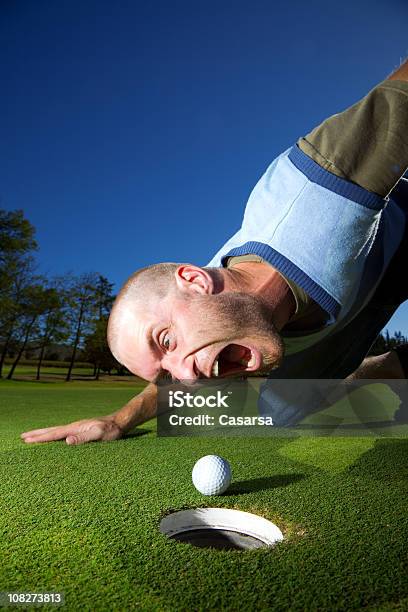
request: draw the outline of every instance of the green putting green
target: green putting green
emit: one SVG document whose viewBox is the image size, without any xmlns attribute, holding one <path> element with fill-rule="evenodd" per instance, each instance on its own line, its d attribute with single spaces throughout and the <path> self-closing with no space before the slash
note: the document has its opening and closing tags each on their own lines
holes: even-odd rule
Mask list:
<svg viewBox="0 0 408 612">
<path fill-rule="evenodd" d="M 408 610 L 408 439 L 383 437 L 263 438 L 156 438 L 154 421 L 146 424 L 124 440 L 71 447 L 62 442 L 26 446 L 19 438 L 21 431 L 109 413 L 119 407 L 138 390 L 128 384 L 10 382 L 0 383 L 0 591 L 64 591 L 67 610 L 232 610 Z M 159 521 L 168 511 L 207 506 L 234 508 L 259 514 L 278 524 L 286 539 L 274 548 L 248 551 L 202 549 L 168 539 L 158 531 Z M 233 484 L 224 496 L 206 499 L 191 484 L 191 470 L 197 458 L 209 453 L 222 455 L 232 464 Z"/>
</svg>

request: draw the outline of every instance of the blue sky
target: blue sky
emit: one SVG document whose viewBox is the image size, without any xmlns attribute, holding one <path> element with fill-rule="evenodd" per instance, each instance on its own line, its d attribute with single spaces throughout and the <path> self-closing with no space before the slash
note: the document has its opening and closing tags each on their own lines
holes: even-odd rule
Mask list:
<svg viewBox="0 0 408 612">
<path fill-rule="evenodd" d="M 408 4 L 402 0 L 345 0 L 337 4 L 321 0 L 261 1 L 154 2 L 90 0 L 3 0 L 0 5 L 0 73 L 1 85 L 0 207 L 9 209 L 22 208 L 37 230 L 41 271 L 49 273 L 100 271 L 118 286 L 137 268 L 157 261 L 188 261 L 204 265 L 225 240 L 238 229 L 248 194 L 272 159 L 329 115 L 348 107 L 386 76 L 408 55 Z M 408 333 L 408 304 L 401 308 L 388 327 Z"/>
</svg>

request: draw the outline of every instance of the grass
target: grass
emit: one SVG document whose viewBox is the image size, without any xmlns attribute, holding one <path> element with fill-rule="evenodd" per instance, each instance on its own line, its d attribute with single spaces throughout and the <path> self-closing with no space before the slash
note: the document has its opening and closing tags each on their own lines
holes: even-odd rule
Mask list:
<svg viewBox="0 0 408 612">
<path fill-rule="evenodd" d="M 64 366 L 42 366 L 40 373 L 41 378 L 49 376 L 58 377 L 63 380 L 68 372 L 69 363 Z M 30 365 L 17 365 L 14 374 L 14 378 L 25 378 L 30 377 L 34 379 L 36 375 L 37 367 Z M 72 371 L 72 375 L 87 376 L 91 376 L 93 373 L 93 368 L 85 367 L 74 367 Z M 4 377 L 6 377 L 12 367 L 9 363 L 4 366 Z"/>
<path fill-rule="evenodd" d="M 121 441 L 69 447 L 63 442 L 41 445 L 24 445 L 19 439 L 20 432 L 31 428 L 63 423 L 80 418 L 107 414 L 126 402 L 138 390 L 127 383 L 37 383 L 1 382 L 0 388 L 0 591 L 64 591 L 67 610 L 246 610 L 408 610 L 408 439 L 363 437 L 344 438 L 156 438 L 154 423 L 149 422 Z M 243 552 L 200 549 L 168 540 L 157 531 L 160 517 L 170 510 L 201 506 L 233 507 L 263 515 L 275 521 L 285 534 L 285 541 L 274 548 Z M 234 481 L 229 493 L 219 498 L 204 498 L 191 485 L 191 469 L 198 457 L 210 453 L 220 454 L 232 462 Z"/>
</svg>

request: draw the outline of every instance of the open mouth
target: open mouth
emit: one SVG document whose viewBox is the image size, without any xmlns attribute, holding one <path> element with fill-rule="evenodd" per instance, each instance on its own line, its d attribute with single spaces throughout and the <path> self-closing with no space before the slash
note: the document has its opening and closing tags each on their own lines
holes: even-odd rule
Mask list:
<svg viewBox="0 0 408 612">
<path fill-rule="evenodd" d="M 235 344 L 229 344 L 221 350 L 214 360 L 211 371 L 211 377 L 219 377 L 228 376 L 245 372 L 255 371 L 260 367 L 262 360 L 260 352 L 256 349 L 241 345 Z"/>
</svg>

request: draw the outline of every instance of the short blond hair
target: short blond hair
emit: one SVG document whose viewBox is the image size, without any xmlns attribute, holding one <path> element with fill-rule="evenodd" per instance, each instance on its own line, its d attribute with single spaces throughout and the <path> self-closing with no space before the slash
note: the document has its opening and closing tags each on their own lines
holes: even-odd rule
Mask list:
<svg viewBox="0 0 408 612">
<path fill-rule="evenodd" d="M 111 311 L 108 324 L 107 334 L 107 338 L 110 349 L 115 358 L 119 361 L 117 348 L 119 339 L 121 311 L 127 302 L 141 302 L 146 298 L 146 294 L 158 300 L 163 300 L 176 287 L 175 282 L 175 273 L 180 264 L 171 262 L 165 262 L 148 266 L 133 273 L 126 281 L 120 290 L 116 298 Z"/>
</svg>

